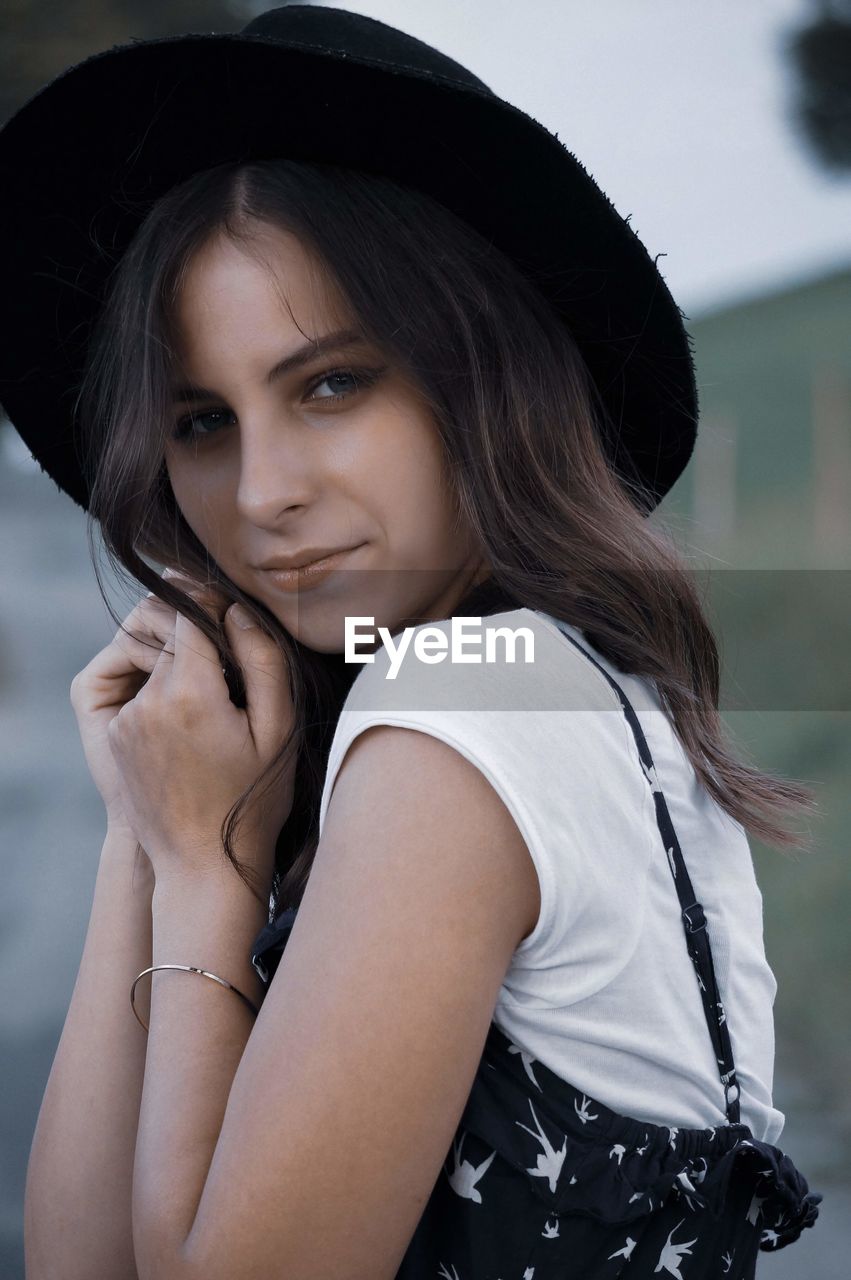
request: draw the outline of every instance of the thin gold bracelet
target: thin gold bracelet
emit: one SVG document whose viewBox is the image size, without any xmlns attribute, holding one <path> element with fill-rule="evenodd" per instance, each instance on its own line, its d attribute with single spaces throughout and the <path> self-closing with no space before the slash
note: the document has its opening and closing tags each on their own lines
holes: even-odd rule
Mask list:
<svg viewBox="0 0 851 1280">
<path fill-rule="evenodd" d="M 170 969 L 199 974 L 215 981 L 224 987 L 232 991 L 257 1015 L 259 1010 L 250 999 L 229 982 L 210 972 L 197 967 L 174 964 L 161 964 L 144 969 L 135 979 L 130 989 L 130 1000 L 131 1008 L 137 1020 L 146 1032 L 150 1029 L 143 1021 L 135 1008 L 134 997 L 136 985 L 142 977 L 157 970 Z"/>
</svg>

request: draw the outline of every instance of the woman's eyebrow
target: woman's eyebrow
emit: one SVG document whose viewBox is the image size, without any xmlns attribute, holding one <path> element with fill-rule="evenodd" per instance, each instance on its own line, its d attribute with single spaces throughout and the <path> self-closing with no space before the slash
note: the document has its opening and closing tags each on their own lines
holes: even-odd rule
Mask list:
<svg viewBox="0 0 851 1280">
<path fill-rule="evenodd" d="M 366 340 L 363 334 L 353 329 L 341 329 L 309 340 L 295 351 L 284 357 L 269 370 L 265 380 L 270 384 L 283 375 L 306 364 L 324 353 L 364 343 Z M 194 401 L 218 398 L 219 392 L 192 384 L 173 388 L 172 395 L 174 400 Z"/>
</svg>

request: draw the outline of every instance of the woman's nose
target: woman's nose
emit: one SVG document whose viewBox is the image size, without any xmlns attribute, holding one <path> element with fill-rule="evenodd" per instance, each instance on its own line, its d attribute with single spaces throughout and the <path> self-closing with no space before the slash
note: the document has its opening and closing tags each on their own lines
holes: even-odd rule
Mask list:
<svg viewBox="0 0 851 1280">
<path fill-rule="evenodd" d="M 321 462 L 315 451 L 308 448 L 300 431 L 278 423 L 261 427 L 243 426 L 240 443 L 239 474 L 236 502 L 240 514 L 253 521 L 260 523 L 288 508 L 309 505 L 321 482 Z"/>
</svg>

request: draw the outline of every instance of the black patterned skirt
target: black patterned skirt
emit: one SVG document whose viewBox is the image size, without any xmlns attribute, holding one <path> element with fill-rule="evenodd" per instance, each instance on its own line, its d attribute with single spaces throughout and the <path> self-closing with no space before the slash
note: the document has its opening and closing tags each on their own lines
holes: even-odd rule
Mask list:
<svg viewBox="0 0 851 1280">
<path fill-rule="evenodd" d="M 451 1148 L 397 1275 L 397 1280 L 600 1280 L 623 1276 L 633 1280 L 662 1275 L 663 1280 L 740 1280 L 754 1276 L 758 1249 L 774 1250 L 790 1243 L 815 1221 L 822 1196 L 812 1192 L 787 1156 L 775 1146 L 756 1140 L 745 1123 L 697 1129 L 659 1126 L 625 1117 L 582 1093 L 518 1047 L 492 1021 L 480 1066 Z"/>
</svg>

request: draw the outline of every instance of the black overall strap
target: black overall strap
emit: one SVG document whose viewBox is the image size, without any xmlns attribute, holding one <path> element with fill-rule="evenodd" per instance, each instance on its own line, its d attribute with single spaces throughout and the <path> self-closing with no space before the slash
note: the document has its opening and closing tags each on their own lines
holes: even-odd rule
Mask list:
<svg viewBox="0 0 851 1280">
<path fill-rule="evenodd" d="M 655 802 L 657 822 L 664 844 L 679 900 L 688 951 L 695 967 L 705 1015 L 717 1062 L 725 1099 L 725 1110 L 729 1124 L 740 1123 L 739 1087 L 737 1081 L 726 1015 L 718 990 L 706 920 L 702 905 L 696 901 L 693 888 L 644 733 L 632 705 L 621 687 L 592 655 L 559 625 L 562 634 L 596 666 L 616 692 L 635 737 L 641 762 Z"/>
</svg>

